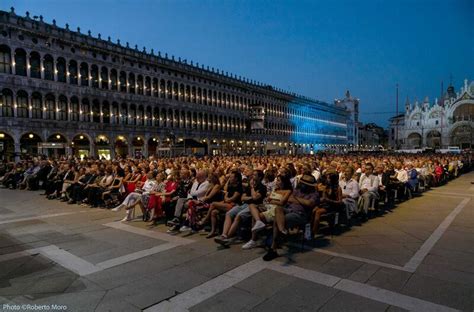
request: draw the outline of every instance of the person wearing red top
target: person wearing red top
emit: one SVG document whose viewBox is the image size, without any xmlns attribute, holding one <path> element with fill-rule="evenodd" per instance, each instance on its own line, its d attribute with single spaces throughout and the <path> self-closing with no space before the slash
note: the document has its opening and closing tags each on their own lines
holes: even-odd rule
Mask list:
<svg viewBox="0 0 474 312">
<path fill-rule="evenodd" d="M 146 175 L 142 175 L 141 170 L 135 167 L 132 171 L 133 172 L 131 176 L 127 182 L 126 187 L 127 194 L 134 192 L 137 187 L 137 181 L 138 183 L 141 179 L 142 181 L 143 176 L 146 178 Z"/>
<path fill-rule="evenodd" d="M 160 202 L 162 203 L 157 204 L 157 211 L 164 211 L 166 216 L 167 220 L 173 216 L 173 212 L 171 208 L 171 202 L 173 198 L 177 188 L 179 175 L 176 173 L 172 173 L 168 178 L 165 184 L 165 189 L 164 193 L 160 194 L 165 198 Z"/>
</svg>

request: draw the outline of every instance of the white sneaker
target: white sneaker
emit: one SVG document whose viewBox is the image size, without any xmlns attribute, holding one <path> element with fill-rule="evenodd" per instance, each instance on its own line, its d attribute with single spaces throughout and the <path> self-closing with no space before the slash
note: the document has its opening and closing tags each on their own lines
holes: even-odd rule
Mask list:
<svg viewBox="0 0 474 312">
<path fill-rule="evenodd" d="M 258 220 L 252 228 L 251 230 L 252 232 L 255 231 L 259 231 L 263 229 L 266 225 L 262 221 Z"/>
<path fill-rule="evenodd" d="M 121 222 L 123 222 L 132 221 L 132 218 L 131 217 L 127 215 L 127 216 L 122 219 Z"/>
<path fill-rule="evenodd" d="M 248 242 L 243 245 L 242 244 L 242 249 L 246 250 L 251 249 L 257 247 L 257 245 L 258 245 L 256 241 L 250 240 Z"/>
<path fill-rule="evenodd" d="M 122 204 L 120 204 L 120 205 L 112 209 L 111 210 L 111 211 L 116 212 L 120 211 L 124 205 Z"/>
<path fill-rule="evenodd" d="M 191 227 L 186 226 L 182 226 L 179 230 L 181 232 L 186 232 L 191 231 Z"/>
</svg>

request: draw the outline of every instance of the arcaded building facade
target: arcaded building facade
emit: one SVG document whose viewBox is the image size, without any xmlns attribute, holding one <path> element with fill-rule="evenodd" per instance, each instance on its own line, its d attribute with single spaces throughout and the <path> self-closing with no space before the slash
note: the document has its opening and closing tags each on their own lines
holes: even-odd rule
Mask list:
<svg viewBox="0 0 474 312">
<path fill-rule="evenodd" d="M 392 139 L 398 134 L 398 144 L 395 144 L 395 140 L 391 140 L 391 147 L 395 149 L 421 149 L 425 148 L 440 149 L 445 149 L 451 146 L 463 149 L 472 149 L 474 146 L 474 81 L 469 82 L 466 78 L 463 84 L 457 93 L 454 87 L 450 85 L 440 99 L 436 99 L 432 104 L 427 96 L 422 103 L 417 101 L 412 105 L 407 98 L 405 105 L 405 113 L 391 120 L 390 130 Z"/>
<path fill-rule="evenodd" d="M 173 155 L 185 153 L 215 154 L 230 153 L 302 153 L 325 147 L 335 147 L 347 144 L 346 129 L 347 112 L 341 108 L 284 91 L 202 65 L 145 49 L 131 48 L 128 43 L 112 42 L 110 38 L 93 37 L 90 32 L 83 34 L 79 28 L 73 32 L 66 23 L 64 28 L 44 22 L 42 17 L 18 16 L 12 8 L 11 12 L 0 11 L 0 152 L 3 158 L 17 158 L 22 154 L 86 155 L 112 158 L 118 155 L 148 156 L 154 154 Z"/>
</svg>

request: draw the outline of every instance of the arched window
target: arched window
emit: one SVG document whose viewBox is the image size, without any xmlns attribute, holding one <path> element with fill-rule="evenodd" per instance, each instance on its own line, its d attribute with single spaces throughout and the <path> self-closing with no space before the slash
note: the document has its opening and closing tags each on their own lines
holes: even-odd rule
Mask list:
<svg viewBox="0 0 474 312">
<path fill-rule="evenodd" d="M 50 94 L 49 94 L 45 96 L 45 104 L 44 108 L 45 112 L 44 118 L 50 120 L 55 120 L 56 118 L 56 114 L 55 99 L 54 95 Z"/>
<path fill-rule="evenodd" d="M 137 112 L 135 104 L 131 104 L 130 106 L 129 115 L 129 124 L 134 125 L 136 125 L 136 122 Z"/>
<path fill-rule="evenodd" d="M 47 54 L 46 54 L 43 59 L 44 75 L 44 79 L 54 81 L 54 61 L 51 55 Z"/>
<path fill-rule="evenodd" d="M 66 62 L 64 58 L 61 57 L 57 59 L 57 63 L 56 67 L 57 71 L 57 78 L 58 82 L 65 82 L 67 81 L 66 76 Z"/>
<path fill-rule="evenodd" d="M 21 90 L 20 89 L 17 93 L 17 117 L 23 118 L 27 118 L 29 117 L 28 112 L 28 95 L 25 91 Z"/>
<path fill-rule="evenodd" d="M 153 90 L 153 96 L 155 97 L 159 97 L 159 93 L 158 80 L 157 78 L 153 78 L 153 82 L 152 86 Z"/>
<path fill-rule="evenodd" d="M 71 113 L 70 117 L 71 121 L 79 121 L 79 115 L 80 117 L 79 111 L 80 113 L 79 105 L 79 101 L 77 97 L 72 97 L 70 101 L 71 101 Z"/>
<path fill-rule="evenodd" d="M 160 109 L 157 107 L 155 107 L 153 111 L 154 126 L 159 127 L 160 123 L 159 124 L 160 113 Z"/>
<path fill-rule="evenodd" d="M 179 87 L 177 82 L 174 82 L 173 88 L 173 92 L 174 98 L 175 100 L 179 100 Z"/>
<path fill-rule="evenodd" d="M 135 84 L 136 86 L 135 75 L 133 73 L 129 73 L 128 80 L 129 89 L 129 93 L 135 94 L 136 88 Z"/>
<path fill-rule="evenodd" d="M 196 103 L 196 89 L 193 85 L 192 90 L 192 96 L 191 96 L 193 104 L 194 103 Z"/>
<path fill-rule="evenodd" d="M 101 88 L 104 89 L 108 89 L 109 87 L 109 82 L 108 71 L 107 67 L 103 66 L 101 68 L 100 78 Z"/>
<path fill-rule="evenodd" d="M 146 116 L 145 122 L 146 120 L 146 126 L 150 126 L 154 125 L 152 123 L 153 120 L 151 119 L 153 118 L 152 114 L 152 110 L 150 106 L 147 106 L 146 110 L 146 114 L 145 118 Z"/>
<path fill-rule="evenodd" d="M 126 103 L 122 103 L 121 108 L 120 114 L 121 122 L 124 125 L 128 123 L 128 107 Z"/>
<path fill-rule="evenodd" d="M 104 101 L 102 104 L 102 119 L 103 123 L 108 124 L 109 124 L 111 119 L 110 112 L 110 106 L 108 101 Z"/>
<path fill-rule="evenodd" d="M 110 71 L 110 75 L 111 89 L 114 90 L 118 90 L 118 80 L 117 71 L 115 69 L 111 69 Z"/>
<path fill-rule="evenodd" d="M 185 93 L 184 84 L 180 84 L 179 97 L 180 100 L 183 101 L 185 100 Z"/>
<path fill-rule="evenodd" d="M 172 83 L 171 81 L 167 81 L 167 90 L 166 88 L 167 97 L 168 99 L 172 99 Z"/>
<path fill-rule="evenodd" d="M 33 52 L 30 53 L 30 77 L 32 78 L 36 78 L 40 79 L 41 77 L 41 67 L 40 56 L 38 52 L 33 51 Z"/>
<path fill-rule="evenodd" d="M 84 62 L 83 61 L 80 65 L 80 76 L 81 86 L 88 86 L 89 84 L 89 75 L 88 64 Z"/>
<path fill-rule="evenodd" d="M 174 110 L 173 113 L 173 127 L 175 128 L 179 128 L 180 124 L 179 118 L 180 120 L 180 114 L 179 110 Z"/>
<path fill-rule="evenodd" d="M 166 122 L 167 118 L 166 115 L 166 111 L 165 109 L 161 109 L 160 118 L 160 126 L 163 127 L 167 127 L 167 123 Z"/>
<path fill-rule="evenodd" d="M 173 128 L 174 126 L 173 112 L 170 108 L 167 113 L 167 127 Z"/>
<path fill-rule="evenodd" d="M 123 92 L 127 92 L 127 76 L 125 72 L 121 70 L 119 78 L 119 83 L 120 91 Z"/>
<path fill-rule="evenodd" d="M 43 114 L 44 119 L 47 119 L 54 120 L 56 116 L 56 112 L 55 99 L 54 95 L 50 94 L 48 94 L 45 96 L 44 107 L 43 105 L 44 116 Z"/>
<path fill-rule="evenodd" d="M 40 93 L 36 92 L 35 91 L 32 95 L 31 104 L 32 118 L 35 119 L 41 119 L 42 117 L 42 97 Z"/>
<path fill-rule="evenodd" d="M 117 102 L 113 102 L 112 105 L 112 119 L 115 124 L 119 124 L 120 122 L 120 117 L 119 106 Z"/>
<path fill-rule="evenodd" d="M 182 128 L 185 128 L 186 124 L 185 122 L 186 116 L 186 115 L 184 111 L 181 111 L 179 116 L 180 120 L 179 119 L 180 126 L 178 127 Z"/>
<path fill-rule="evenodd" d="M 186 85 L 185 97 L 185 101 L 187 102 L 191 102 L 191 90 L 189 85 Z"/>
<path fill-rule="evenodd" d="M 141 104 L 138 108 L 137 113 L 137 120 L 136 124 L 140 126 L 143 126 L 144 124 L 144 109 L 142 105 Z"/>
<path fill-rule="evenodd" d="M 191 128 L 192 126 L 192 117 L 191 112 L 187 112 L 186 116 L 185 125 L 187 129 Z"/>
<path fill-rule="evenodd" d="M 208 90 L 204 89 L 202 91 L 202 102 L 204 105 L 208 105 L 207 98 L 207 91 Z"/>
<path fill-rule="evenodd" d="M 8 46 L 4 45 L 0 45 L 0 73 L 4 73 L 11 74 L 11 50 Z"/>
<path fill-rule="evenodd" d="M 1 116 L 6 117 L 13 117 L 13 92 L 9 89 L 3 89 L 0 100 Z"/>
<path fill-rule="evenodd" d="M 144 92 L 144 84 L 143 77 L 142 75 L 138 75 L 137 78 L 137 94 L 143 95 L 144 94 L 143 90 Z"/>
<path fill-rule="evenodd" d="M 198 88 L 197 91 L 197 100 L 198 104 L 202 104 L 202 97 L 201 88 Z"/>
<path fill-rule="evenodd" d="M 159 89 L 160 95 L 161 98 L 165 98 L 165 89 L 166 87 L 165 80 L 161 79 L 160 81 L 160 85 Z"/>
<path fill-rule="evenodd" d="M 82 99 L 82 103 L 80 113 L 82 116 L 82 121 L 86 122 L 90 122 L 91 120 L 90 115 L 91 117 L 91 110 L 89 101 L 87 98 L 83 98 L 85 99 Z"/>
<path fill-rule="evenodd" d="M 147 96 L 151 96 L 151 78 L 147 76 L 145 79 L 145 93 Z"/>
<path fill-rule="evenodd" d="M 25 50 L 21 49 L 16 49 L 15 52 L 15 71 L 16 75 L 25 76 L 27 75 L 27 59 Z"/>
<path fill-rule="evenodd" d="M 92 110 L 92 121 L 95 123 L 100 123 L 100 103 L 96 98 L 94 101 L 93 99 Z"/>
<path fill-rule="evenodd" d="M 67 121 L 68 109 L 68 105 L 66 96 L 62 95 L 61 94 L 58 98 L 58 119 L 61 121 Z"/>
<path fill-rule="evenodd" d="M 99 70 L 97 65 L 92 65 L 91 68 L 91 75 L 92 87 L 95 88 L 99 88 Z"/>
<path fill-rule="evenodd" d="M 75 60 L 71 60 L 70 59 L 68 68 L 69 74 L 69 78 L 70 84 L 75 85 L 79 84 L 78 83 L 78 66 L 76 61 Z"/>
</svg>

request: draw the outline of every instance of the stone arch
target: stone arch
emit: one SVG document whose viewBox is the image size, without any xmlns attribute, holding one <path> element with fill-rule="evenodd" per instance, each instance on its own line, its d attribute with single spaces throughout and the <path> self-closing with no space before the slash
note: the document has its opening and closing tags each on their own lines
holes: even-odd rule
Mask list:
<svg viewBox="0 0 474 312">
<path fill-rule="evenodd" d="M 31 131 L 24 133 L 20 135 L 20 147 L 21 153 L 27 154 L 30 155 L 34 155 L 38 154 L 38 143 L 44 142 L 44 140 L 42 136 L 35 132 Z"/>
<path fill-rule="evenodd" d="M 439 131 L 435 130 L 430 130 L 426 135 L 426 143 L 427 147 L 434 148 L 440 148 L 441 146 L 441 134 Z"/>
<path fill-rule="evenodd" d="M 407 137 L 407 143 L 410 148 L 421 148 L 422 142 L 422 135 L 416 132 L 411 132 Z"/>
<path fill-rule="evenodd" d="M 459 101 L 453 108 L 453 115 L 452 113 L 453 122 L 466 121 L 474 122 L 474 102 L 463 101 Z"/>
<path fill-rule="evenodd" d="M 466 148 L 472 148 L 474 145 L 474 130 L 472 126 L 467 122 L 461 122 L 451 129 L 450 134 L 450 145 L 457 146 L 463 149 Z"/>
<path fill-rule="evenodd" d="M 0 130 L 0 142 L 2 143 L 3 147 L 0 151 L 0 161 L 14 161 L 15 155 L 15 137 L 10 133 L 8 131 Z"/>
</svg>

